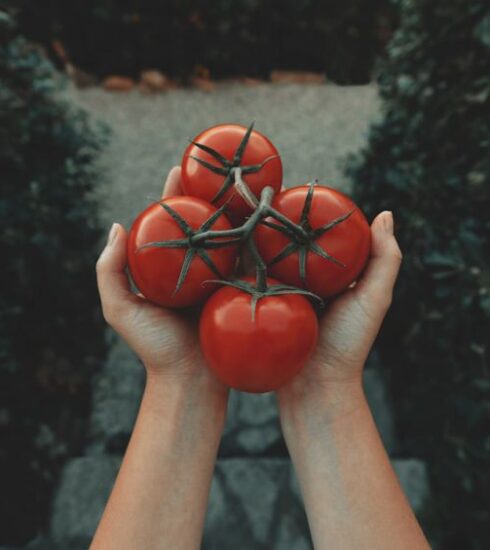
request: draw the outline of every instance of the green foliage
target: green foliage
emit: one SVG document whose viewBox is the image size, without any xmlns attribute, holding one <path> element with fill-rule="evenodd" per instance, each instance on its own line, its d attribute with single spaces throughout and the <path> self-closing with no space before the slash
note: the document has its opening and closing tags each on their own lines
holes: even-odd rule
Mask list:
<svg viewBox="0 0 490 550">
<path fill-rule="evenodd" d="M 47 43 L 58 37 L 67 48 L 75 64 L 98 75 L 119 73 L 137 76 L 141 69 L 158 68 L 175 76 L 187 76 L 197 64 L 209 68 L 214 77 L 248 75 L 266 76 L 271 69 L 306 69 L 327 72 L 328 77 L 339 82 L 364 82 L 369 81 L 374 57 L 384 45 L 382 34 L 388 32 L 393 23 L 394 11 L 389 0 L 146 0 L 137 2 L 106 0 L 53 0 L 49 2 L 36 0 L 22 0 L 23 23 L 28 35 Z"/>
<path fill-rule="evenodd" d="M 403 267 L 391 312 L 385 323 L 378 347 L 383 361 L 391 373 L 405 449 L 408 454 L 421 456 L 429 461 L 434 499 L 431 505 L 431 528 L 436 541 L 444 548 L 488 548 L 490 451 L 489 423 L 490 397 L 488 350 L 490 331 L 490 120 L 487 109 L 490 92 L 490 13 L 485 1 L 410 0 L 403 3 L 402 23 L 389 48 L 389 57 L 380 82 L 384 108 L 381 120 L 371 128 L 368 148 L 350 163 L 349 172 L 353 179 L 356 200 L 371 216 L 384 209 L 393 210 L 404 259 Z"/>
<path fill-rule="evenodd" d="M 85 113 L 72 108 L 59 98 L 59 86 L 53 68 L 40 51 L 17 34 L 14 23 L 2 4 L 0 10 L 0 169 L 2 176 L 0 200 L 0 248 L 2 284 L 0 296 L 0 404 L 0 478 L 0 506 L 2 510 L 2 543 L 22 542 L 36 531 L 49 511 L 48 502 L 49 491 L 59 464 L 82 443 L 83 419 L 88 403 L 88 376 L 98 360 L 94 355 L 103 351 L 102 324 L 98 314 L 94 275 L 96 249 L 100 237 L 94 205 L 88 196 L 97 181 L 94 165 L 100 142 L 98 135 L 90 126 Z"/>
</svg>

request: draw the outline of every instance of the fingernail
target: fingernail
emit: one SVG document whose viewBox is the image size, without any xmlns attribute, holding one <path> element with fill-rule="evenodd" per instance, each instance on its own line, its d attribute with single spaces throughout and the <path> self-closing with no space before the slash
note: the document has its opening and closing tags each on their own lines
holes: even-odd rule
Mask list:
<svg viewBox="0 0 490 550">
<path fill-rule="evenodd" d="M 384 216 L 383 218 L 385 231 L 390 234 L 393 234 L 394 230 L 394 224 L 393 215 L 391 211 L 387 211 Z"/>
<path fill-rule="evenodd" d="M 108 238 L 107 244 L 110 245 L 113 243 L 117 235 L 118 227 L 117 223 L 113 223 L 109 233 Z"/>
</svg>

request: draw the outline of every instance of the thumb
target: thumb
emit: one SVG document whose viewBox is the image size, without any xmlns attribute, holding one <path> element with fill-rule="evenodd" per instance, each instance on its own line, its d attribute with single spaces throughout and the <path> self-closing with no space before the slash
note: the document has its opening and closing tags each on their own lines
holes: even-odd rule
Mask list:
<svg viewBox="0 0 490 550">
<path fill-rule="evenodd" d="M 162 194 L 162 199 L 177 195 L 182 195 L 181 178 L 181 166 L 174 166 L 170 171 L 164 184 Z"/>
<path fill-rule="evenodd" d="M 104 317 L 109 324 L 114 325 L 121 314 L 138 299 L 131 291 L 130 285 L 125 271 L 127 255 L 126 251 L 127 239 L 127 234 L 123 227 L 118 223 L 114 223 L 109 233 L 108 240 L 106 246 L 102 252 L 96 264 L 97 281 Z"/>
<path fill-rule="evenodd" d="M 371 228 L 372 243 L 371 248 L 371 258 L 362 278 L 354 288 L 357 297 L 366 307 L 370 311 L 378 311 L 383 317 L 391 303 L 393 290 L 398 274 L 402 258 L 402 254 L 394 235 L 394 225 L 392 212 L 384 211 L 377 216 L 372 223 Z"/>
</svg>

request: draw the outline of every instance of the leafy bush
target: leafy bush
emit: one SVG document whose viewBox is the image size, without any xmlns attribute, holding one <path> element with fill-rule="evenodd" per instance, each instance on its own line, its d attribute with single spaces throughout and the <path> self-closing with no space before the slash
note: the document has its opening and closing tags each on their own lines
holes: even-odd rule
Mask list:
<svg viewBox="0 0 490 550">
<path fill-rule="evenodd" d="M 339 82 L 364 82 L 369 81 L 374 58 L 383 44 L 382 33 L 388 31 L 394 19 L 394 11 L 389 0 L 244 0 L 142 0 L 137 2 L 106 0 L 84 0 L 40 2 L 36 0 L 23 0 L 23 23 L 29 35 L 48 44 L 54 38 L 59 38 L 69 51 L 75 64 L 100 76 L 110 73 L 120 73 L 135 76 L 144 68 L 157 68 L 179 77 L 188 75 L 196 65 L 206 66 L 217 77 L 242 75 L 266 76 L 271 69 L 306 69 L 327 72 L 328 77 Z"/>
<path fill-rule="evenodd" d="M 103 327 L 97 313 L 97 296 L 94 284 L 94 264 L 97 245 L 100 237 L 94 204 L 87 196 L 97 181 L 93 163 L 99 149 L 100 139 L 83 112 L 70 107 L 56 95 L 59 88 L 53 68 L 40 51 L 18 35 L 3 2 L 0 6 L 0 171 L 2 178 L 0 201 L 0 251 L 2 284 L 0 296 L 0 404 L 0 476 L 0 507 L 2 511 L 1 543 L 23 543 L 43 524 L 49 512 L 49 492 L 61 462 L 81 446 L 89 395 L 88 386 L 89 375 L 97 363 L 97 355 L 103 351 Z"/>
<path fill-rule="evenodd" d="M 429 461 L 434 499 L 430 508 L 430 527 L 437 542 L 444 548 L 488 548 L 490 451 L 489 425 L 490 395 L 488 352 L 490 329 L 490 121 L 487 110 L 490 93 L 490 13 L 484 0 L 410 0 L 403 3 L 402 23 L 389 48 L 389 57 L 380 82 L 384 111 L 381 121 L 372 127 L 367 149 L 350 163 L 349 172 L 353 179 L 356 199 L 371 216 L 384 209 L 393 210 L 404 257 L 404 263 L 391 312 L 385 324 L 378 347 L 384 364 L 389 368 L 397 401 L 401 433 L 407 454 L 420 456 Z"/>
</svg>

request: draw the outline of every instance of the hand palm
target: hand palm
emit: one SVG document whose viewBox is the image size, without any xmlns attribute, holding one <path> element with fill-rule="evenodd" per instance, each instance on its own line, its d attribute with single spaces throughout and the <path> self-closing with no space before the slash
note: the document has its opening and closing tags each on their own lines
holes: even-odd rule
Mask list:
<svg viewBox="0 0 490 550">
<path fill-rule="evenodd" d="M 109 237 L 110 246 L 106 247 L 97 263 L 98 281 L 104 315 L 109 324 L 113 326 L 140 358 L 149 372 L 160 374 L 186 376 L 190 375 L 195 376 L 199 375 L 212 378 L 210 371 L 205 367 L 198 340 L 197 329 L 197 312 L 165 309 L 148 302 L 143 296 L 135 294 L 131 291 L 129 282 L 125 272 L 127 261 L 126 253 L 127 235 L 124 229 L 117 225 L 115 234 Z M 164 188 L 164 197 L 180 193 L 180 169 L 174 169 L 170 173 Z"/>
<path fill-rule="evenodd" d="M 195 315 L 164 309 L 149 302 L 135 295 L 135 308 L 129 308 L 124 319 L 124 336 L 127 342 L 138 355 L 147 367 L 154 370 L 163 368 L 167 371 L 184 374 L 196 374 L 197 369 L 203 369 L 203 361 L 197 335 Z"/>
<path fill-rule="evenodd" d="M 363 365 L 376 336 L 390 302 L 392 289 L 398 272 L 401 255 L 393 233 L 392 214 L 382 213 L 374 221 L 371 227 L 372 237 L 372 257 L 360 282 L 330 303 L 325 314 L 320 321 L 320 334 L 317 350 L 309 363 L 295 379 L 294 386 L 307 386 L 360 379 Z M 193 376 L 199 375 L 217 381 L 210 370 L 206 368 L 200 349 L 197 332 L 198 313 L 194 312 L 163 309 L 148 302 L 142 297 L 132 293 L 124 270 L 126 265 L 126 233 L 121 226 L 116 226 L 117 232 L 110 237 L 111 246 L 106 247 L 98 262 L 98 279 L 104 313 L 107 320 L 125 339 L 142 360 L 149 371 L 174 375 Z M 180 193 L 180 168 L 174 168 L 170 173 L 164 189 L 163 198 Z M 246 257 L 242 267 L 247 268 Z"/>
<path fill-rule="evenodd" d="M 359 378 L 361 370 L 374 339 L 370 317 L 354 289 L 349 289 L 327 306 L 327 311 L 320 320 L 318 344 L 313 356 L 302 372 L 298 376 L 298 382 L 310 386 L 318 384 L 326 384 L 355 381 Z"/>
<path fill-rule="evenodd" d="M 312 388 L 317 385 L 356 382 L 360 381 L 364 364 L 380 328 L 391 301 L 393 288 L 399 269 L 401 258 L 401 253 L 393 234 L 393 223 L 391 214 L 383 213 L 376 217 L 371 226 L 372 242 L 371 259 L 362 277 L 357 284 L 327 304 L 325 313 L 320 320 L 319 340 L 317 348 L 312 358 L 294 381 L 295 387 Z"/>
</svg>

